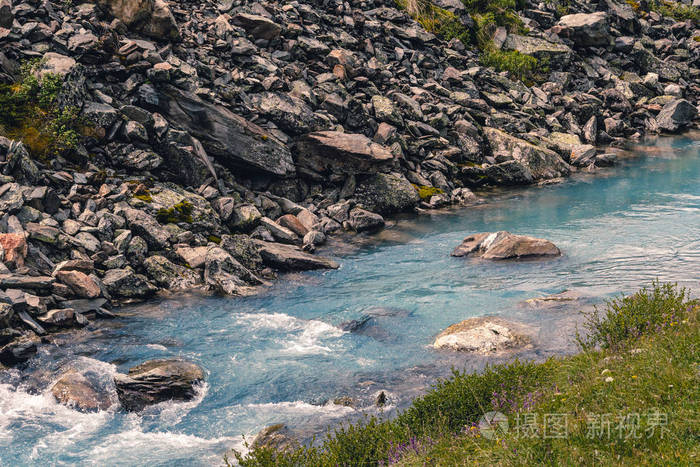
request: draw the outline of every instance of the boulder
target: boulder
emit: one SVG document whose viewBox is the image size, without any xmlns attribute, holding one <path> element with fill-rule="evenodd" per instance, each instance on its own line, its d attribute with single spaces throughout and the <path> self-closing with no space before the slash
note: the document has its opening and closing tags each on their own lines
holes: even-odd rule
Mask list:
<svg viewBox="0 0 700 467">
<path fill-rule="evenodd" d="M 71 270 L 69 271 L 63 270 L 56 273 L 55 277 L 62 283 L 68 285 L 73 292 L 80 298 L 87 298 L 89 299 L 101 297 L 101 288 L 86 274 L 76 270 Z"/>
<path fill-rule="evenodd" d="M 526 55 L 532 56 L 540 60 L 559 66 L 565 66 L 569 64 L 571 60 L 573 52 L 568 46 L 560 43 L 554 43 L 540 38 L 513 34 L 509 34 L 502 47 L 506 50 L 514 50 Z"/>
<path fill-rule="evenodd" d="M 452 256 L 460 257 L 469 256 L 476 256 L 490 260 L 499 260 L 533 258 L 561 256 L 561 251 L 552 243 L 546 240 L 520 235 L 515 235 L 505 231 L 490 233 L 480 233 L 469 236 L 452 252 Z"/>
<path fill-rule="evenodd" d="M 149 248 L 153 250 L 164 250 L 168 248 L 170 235 L 167 230 L 160 225 L 157 220 L 145 212 L 141 210 L 130 208 L 123 209 L 123 215 L 126 219 L 130 229 L 136 235 L 143 238 L 147 243 Z"/>
<path fill-rule="evenodd" d="M 523 302 L 524 305 L 530 308 L 537 309 L 543 309 L 556 308 L 570 304 L 579 304 L 582 299 L 582 295 L 576 291 L 566 290 L 559 293 L 528 299 Z"/>
<path fill-rule="evenodd" d="M 258 247 L 259 251 L 264 263 L 271 267 L 285 271 L 294 271 L 324 269 L 337 269 L 340 265 L 332 260 L 322 257 L 306 253 L 299 248 L 295 246 L 256 240 L 255 242 Z"/>
<path fill-rule="evenodd" d="M 147 282 L 146 278 L 130 269 L 115 269 L 107 271 L 103 279 L 103 283 L 112 297 L 135 298 L 145 298 L 154 295 L 157 290 L 154 286 Z"/>
<path fill-rule="evenodd" d="M 280 423 L 266 427 L 257 434 L 251 445 L 251 449 L 262 448 L 270 449 L 278 452 L 282 451 L 293 450 L 299 446 L 299 442 L 294 437 L 289 429 L 286 425 Z"/>
<path fill-rule="evenodd" d="M 350 211 L 348 222 L 351 228 L 357 232 L 370 231 L 370 232 L 379 230 L 383 228 L 385 224 L 384 218 L 380 215 L 360 208 L 355 208 Z"/>
<path fill-rule="evenodd" d="M 243 168 L 281 177 L 288 177 L 294 175 L 295 171 L 294 163 L 289 149 L 281 142 L 263 129 L 222 106 L 204 101 L 194 94 L 166 84 L 155 98 L 155 102 L 145 102 L 143 107 L 150 107 L 162 114 L 172 125 L 176 125 L 186 130 L 200 141 L 206 153 L 228 168 Z"/>
<path fill-rule="evenodd" d="M 483 127 L 484 137 L 488 142 L 495 158 L 500 162 L 514 164 L 508 171 L 516 170 L 520 175 L 513 181 L 525 180 L 531 180 L 535 181 L 556 178 L 570 174 L 570 166 L 555 152 L 510 135 L 498 129 L 487 127 Z"/>
<path fill-rule="evenodd" d="M 562 16 L 555 29 L 560 36 L 569 38 L 577 47 L 604 46 L 609 44 L 611 40 L 608 19 L 608 14 L 605 12 L 597 12 L 590 14 L 581 13 Z"/>
<path fill-rule="evenodd" d="M 365 136 L 360 134 L 343 133 L 336 131 L 320 131 L 305 135 L 297 144 L 297 163 L 301 169 L 309 170 L 315 174 L 337 174 L 342 175 L 364 173 L 372 173 L 382 168 L 389 167 L 395 158 L 387 147 L 376 143 Z"/>
<path fill-rule="evenodd" d="M 46 52 L 44 55 L 35 73 L 36 73 L 39 78 L 47 74 L 64 76 L 71 72 L 77 63 L 73 58 L 54 52 Z"/>
<path fill-rule="evenodd" d="M 355 194 L 360 205 L 367 210 L 378 213 L 383 215 L 412 210 L 417 206 L 420 201 L 419 195 L 417 191 L 413 186 L 402 174 L 396 173 L 377 173 L 366 178 L 358 184 Z"/>
<path fill-rule="evenodd" d="M 51 328 L 69 328 L 77 326 L 84 326 L 88 324 L 87 319 L 79 313 L 76 313 L 74 309 L 68 308 L 62 308 L 60 309 L 56 309 L 50 310 L 45 314 L 39 317 L 38 320 L 44 325 Z"/>
<path fill-rule="evenodd" d="M 227 295 L 249 295 L 255 292 L 248 284 L 258 285 L 264 282 L 242 265 L 223 249 L 219 247 L 213 247 L 208 250 L 205 260 L 204 281 L 207 286 L 218 294 Z"/>
<path fill-rule="evenodd" d="M 152 281 L 160 287 L 169 290 L 184 290 L 194 288 L 200 281 L 200 275 L 195 271 L 173 263 L 163 256 L 157 255 L 148 257 L 144 260 L 143 265 L 147 275 Z"/>
<path fill-rule="evenodd" d="M 37 353 L 37 339 L 33 339 L 28 337 L 21 337 L 10 342 L 0 347 L 0 364 L 10 367 L 27 361 Z"/>
<path fill-rule="evenodd" d="M 274 123 L 281 129 L 290 135 L 297 136 L 319 129 L 320 123 L 317 118 L 312 109 L 307 106 L 301 99 L 290 95 L 271 92 L 266 92 L 251 97 L 258 112 L 263 116 Z"/>
<path fill-rule="evenodd" d="M 0 0 L 0 28 L 11 29 L 14 21 L 14 15 L 12 11 L 12 4 L 11 0 Z"/>
<path fill-rule="evenodd" d="M 676 99 L 666 104 L 659 113 L 656 118 L 658 125 L 660 129 L 672 133 L 676 132 L 690 124 L 698 115 L 698 109 L 685 99 Z"/>
<path fill-rule="evenodd" d="M 134 31 L 139 32 L 157 39 L 164 39 L 173 40 L 178 38 L 179 34 L 176 22 L 169 7 L 167 2 L 163 0 L 96 0 L 104 11 L 108 11 L 111 15 L 120 20 L 128 27 Z"/>
<path fill-rule="evenodd" d="M 293 214 L 285 214 L 278 219 L 277 223 L 289 230 L 293 232 L 300 237 L 304 237 L 308 233 L 309 229 Z"/>
<path fill-rule="evenodd" d="M 469 352 L 484 355 L 501 354 L 522 349 L 531 345 L 531 331 L 526 326 L 506 321 L 496 317 L 479 317 L 468 319 L 448 327 L 438 335 L 432 345 L 436 349 Z"/>
<path fill-rule="evenodd" d="M 111 404 L 108 396 L 102 392 L 83 375 L 74 370 L 70 370 L 62 375 L 51 388 L 51 392 L 58 402 L 69 407 L 74 408 L 82 412 L 95 412 L 101 410 L 107 410 Z"/>
<path fill-rule="evenodd" d="M 209 249 L 207 246 L 201 246 L 197 247 L 176 247 L 175 252 L 186 265 L 194 269 L 202 267 L 205 263 L 207 253 Z"/>
<path fill-rule="evenodd" d="M 162 360 L 151 360 L 131 368 L 126 375 L 118 374 L 114 377 L 118 398 L 123 407 L 128 411 L 140 411 L 146 406 L 170 400 L 185 401 L 190 400 L 195 397 L 197 384 L 204 380 L 204 372 L 199 366 L 193 363 L 174 359 L 164 359 Z"/>
<path fill-rule="evenodd" d="M 282 31 L 282 26 L 262 16 L 252 14 L 240 13 L 233 17 L 232 22 L 237 25 L 242 27 L 251 35 L 256 39 L 272 40 L 278 37 Z"/>
</svg>

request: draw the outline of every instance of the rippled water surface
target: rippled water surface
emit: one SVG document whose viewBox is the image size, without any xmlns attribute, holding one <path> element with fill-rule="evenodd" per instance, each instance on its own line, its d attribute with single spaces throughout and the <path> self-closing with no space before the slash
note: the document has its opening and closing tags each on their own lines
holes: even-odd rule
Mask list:
<svg viewBox="0 0 700 467">
<path fill-rule="evenodd" d="M 470 317 L 491 314 L 529 324 L 536 330 L 535 347 L 523 356 L 535 358 L 575 351 L 570 339 L 582 305 L 563 309 L 535 310 L 521 304 L 526 299 L 573 288 L 594 301 L 621 291 L 632 291 L 654 279 L 677 281 L 697 290 L 700 282 L 700 143 L 689 138 L 662 139 L 631 151 L 640 156 L 595 176 L 579 175 L 561 184 L 488 194 L 486 203 L 458 211 L 419 216 L 400 221 L 377 238 L 352 247 L 330 249 L 343 265 L 338 271 L 291 275 L 258 297 L 243 299 L 185 297 L 121 310 L 122 318 L 59 339 L 58 344 L 43 347 L 24 375 L 11 371 L 0 375 L 0 465 L 194 465 L 219 463 L 226 449 L 242 447 L 242 434 L 250 438 L 265 425 L 285 421 L 304 438 L 339 420 L 374 412 L 372 401 L 381 390 L 387 391 L 391 409 L 405 404 L 453 366 L 476 370 L 484 365 L 484 359 L 436 352 L 427 347 L 435 335 L 449 325 Z M 121 412 L 116 402 L 109 411 L 85 415 L 55 403 L 46 388 L 65 367 L 73 367 L 100 383 L 116 401 L 111 376 L 145 359 L 180 355 L 204 366 L 208 379 L 193 402 L 160 404 L 136 415 Z M 562 258 L 543 262 L 493 263 L 450 257 L 449 253 L 468 233 L 503 230 L 550 239 L 565 252 Z M 340 324 L 366 316 L 374 317 L 361 334 L 342 331 Z M 355 400 L 355 409 L 333 404 L 333 399 L 347 395 Z"/>
</svg>

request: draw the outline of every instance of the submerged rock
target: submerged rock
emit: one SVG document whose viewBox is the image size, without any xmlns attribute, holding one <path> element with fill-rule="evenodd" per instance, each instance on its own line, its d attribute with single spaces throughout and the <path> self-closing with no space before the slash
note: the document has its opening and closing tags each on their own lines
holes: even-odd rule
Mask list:
<svg viewBox="0 0 700 467">
<path fill-rule="evenodd" d="M 109 398 L 106 394 L 102 393 L 83 375 L 73 370 L 63 374 L 50 390 L 58 402 L 62 404 L 76 409 L 83 412 L 91 412 L 108 409 L 111 404 Z"/>
<path fill-rule="evenodd" d="M 690 124 L 698 114 L 697 108 L 684 99 L 677 99 L 665 105 L 656 118 L 660 129 L 670 132 L 676 132 Z"/>
<path fill-rule="evenodd" d="M 562 292 L 541 297 L 538 297 L 525 300 L 523 303 L 526 307 L 541 309 L 558 307 L 566 304 L 579 303 L 582 299 L 581 294 L 575 291 L 570 290 L 566 290 Z"/>
<path fill-rule="evenodd" d="M 469 236 L 452 252 L 452 256 L 460 257 L 467 256 L 478 256 L 490 260 L 499 260 L 516 259 L 561 256 L 561 251 L 552 242 L 542 239 L 519 235 L 515 235 L 505 231 L 490 233 L 480 233 Z"/>
<path fill-rule="evenodd" d="M 163 360 L 151 360 L 131 368 L 127 375 L 121 374 L 115 375 L 114 380 L 120 402 L 127 411 L 140 411 L 146 406 L 169 400 L 185 401 L 190 400 L 196 395 L 195 385 L 204 380 L 204 374 L 202 369 L 194 363 L 173 359 L 165 359 Z"/>
<path fill-rule="evenodd" d="M 468 319 L 448 327 L 437 336 L 432 346 L 437 349 L 469 352 L 486 355 L 518 350 L 531 345 L 530 331 L 526 326 L 506 321 L 496 317 L 478 317 Z"/>
</svg>

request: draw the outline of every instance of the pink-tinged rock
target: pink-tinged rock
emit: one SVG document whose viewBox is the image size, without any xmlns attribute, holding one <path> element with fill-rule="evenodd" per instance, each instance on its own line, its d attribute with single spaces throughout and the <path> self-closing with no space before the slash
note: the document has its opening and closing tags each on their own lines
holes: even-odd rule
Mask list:
<svg viewBox="0 0 700 467">
<path fill-rule="evenodd" d="M 277 221 L 278 224 L 290 230 L 296 234 L 301 237 L 305 236 L 309 231 L 303 224 L 295 215 L 291 214 L 287 214 L 280 217 Z"/>
<path fill-rule="evenodd" d="M 553 243 L 548 240 L 513 234 L 505 231 L 490 233 L 480 233 L 469 236 L 452 252 L 452 256 L 478 256 L 484 259 L 497 260 L 517 259 L 560 256 L 561 252 Z"/>
<path fill-rule="evenodd" d="M 4 263 L 9 266 L 22 267 L 28 251 L 26 239 L 24 233 L 5 233 L 0 235 L 0 246 L 4 252 Z"/>
<path fill-rule="evenodd" d="M 64 271 L 56 272 L 56 277 L 60 282 L 69 286 L 77 296 L 84 298 L 98 298 L 101 294 L 100 288 L 89 276 L 82 272 L 76 270 Z"/>
</svg>

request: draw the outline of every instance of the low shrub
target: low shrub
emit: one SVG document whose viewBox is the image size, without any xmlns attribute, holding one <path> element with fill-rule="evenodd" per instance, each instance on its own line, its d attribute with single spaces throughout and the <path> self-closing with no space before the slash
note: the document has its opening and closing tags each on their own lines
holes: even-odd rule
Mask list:
<svg viewBox="0 0 700 467">
<path fill-rule="evenodd" d="M 603 348 L 617 348 L 637 338 L 643 334 L 660 330 L 664 328 L 678 325 L 699 301 L 689 299 L 688 291 L 684 288 L 680 288 L 675 284 L 661 284 L 655 280 L 650 289 L 644 288 L 632 295 L 625 296 L 607 301 L 603 309 L 596 307 L 593 313 L 587 315 L 584 325 L 585 336 L 577 335 L 577 341 L 584 350 L 599 346 Z"/>
<path fill-rule="evenodd" d="M 700 24 L 700 8 L 695 6 L 673 1 L 661 0 L 649 0 L 649 9 L 663 15 L 674 19 L 678 21 L 682 21 L 691 20 L 696 26 Z"/>
<path fill-rule="evenodd" d="M 75 150 L 80 142 L 83 130 L 88 127 L 78 116 L 78 109 L 71 107 L 59 107 L 56 102 L 63 85 L 62 77 L 55 74 L 45 74 L 39 78 L 34 72 L 41 62 L 31 61 L 22 65 L 19 79 L 14 84 L 0 84 L 0 120 L 0 134 L 9 138 L 22 141 L 34 158 L 45 160 L 58 155 L 66 155 Z"/>
<path fill-rule="evenodd" d="M 538 60 L 531 56 L 523 54 L 517 51 L 504 51 L 493 49 L 484 53 L 481 60 L 483 65 L 494 68 L 497 72 L 506 71 L 513 77 L 522 81 L 533 81 L 538 68 Z"/>
</svg>

